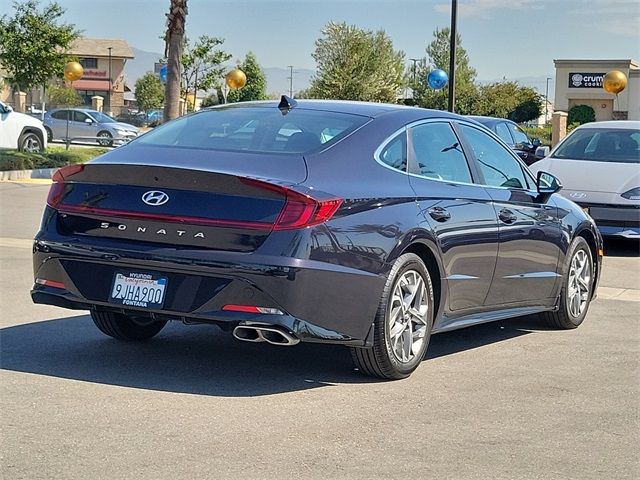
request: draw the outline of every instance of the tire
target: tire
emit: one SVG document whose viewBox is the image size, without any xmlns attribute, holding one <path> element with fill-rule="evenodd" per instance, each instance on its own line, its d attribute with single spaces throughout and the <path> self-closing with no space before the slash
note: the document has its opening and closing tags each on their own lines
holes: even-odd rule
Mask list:
<svg viewBox="0 0 640 480">
<path fill-rule="evenodd" d="M 43 150 L 43 143 L 39 136 L 32 132 L 26 132 L 19 137 L 18 143 L 18 147 L 20 151 L 32 153 L 41 153 Z"/>
<path fill-rule="evenodd" d="M 144 323 L 138 322 L 126 315 L 117 313 L 109 312 L 91 311 L 92 320 L 100 331 L 109 336 L 119 340 L 134 341 L 148 340 L 160 332 L 167 322 L 165 321 L 151 321 Z"/>
<path fill-rule="evenodd" d="M 393 265 L 384 288 L 374 323 L 374 335 L 373 346 L 368 348 L 350 347 L 353 362 L 362 374 L 384 379 L 399 379 L 408 377 L 420 364 L 428 347 L 434 315 L 434 304 L 433 287 L 428 270 L 420 258 L 416 254 L 408 253 L 399 257 Z M 411 300 L 412 286 L 417 286 L 420 291 L 420 280 L 422 284 L 421 292 Z M 422 315 L 410 314 L 401 300 L 410 300 L 407 305 Z M 412 339 L 411 345 L 406 341 L 408 337 Z"/>
<path fill-rule="evenodd" d="M 52 130 L 48 127 L 45 127 L 45 129 L 47 137 L 47 141 L 48 143 L 52 142 L 53 138 Z"/>
<path fill-rule="evenodd" d="M 559 309 L 553 312 L 547 312 L 543 314 L 546 321 L 552 328 L 561 329 L 575 329 L 583 322 L 588 310 L 593 292 L 594 276 L 593 260 L 591 251 L 585 239 L 578 236 L 573 240 L 567 255 L 567 262 L 564 267 L 563 284 L 558 305 Z M 581 265 L 586 265 L 587 270 Z"/>
<path fill-rule="evenodd" d="M 110 147 L 113 146 L 113 137 L 111 133 L 107 131 L 100 131 L 97 135 L 98 138 L 99 136 L 98 143 L 102 146 L 106 146 Z"/>
</svg>

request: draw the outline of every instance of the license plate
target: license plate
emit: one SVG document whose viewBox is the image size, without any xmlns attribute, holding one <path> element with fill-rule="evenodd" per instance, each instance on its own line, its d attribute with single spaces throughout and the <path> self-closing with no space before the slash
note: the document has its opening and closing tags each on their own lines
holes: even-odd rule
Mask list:
<svg viewBox="0 0 640 480">
<path fill-rule="evenodd" d="M 115 275 L 109 299 L 109 303 L 126 306 L 156 309 L 162 308 L 166 291 L 167 282 L 167 278 L 151 274 L 131 272 L 117 272 Z"/>
</svg>

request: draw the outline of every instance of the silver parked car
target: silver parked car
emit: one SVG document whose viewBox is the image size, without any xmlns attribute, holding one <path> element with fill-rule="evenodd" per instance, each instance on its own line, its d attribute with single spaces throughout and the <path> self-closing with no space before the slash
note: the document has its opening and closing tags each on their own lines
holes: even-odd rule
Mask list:
<svg viewBox="0 0 640 480">
<path fill-rule="evenodd" d="M 126 143 L 139 135 L 139 129 L 132 125 L 119 122 L 107 115 L 92 109 L 75 108 L 55 109 L 47 112 L 44 117 L 44 124 L 49 141 L 56 139 L 67 140 L 67 118 L 68 120 L 68 136 L 71 141 L 80 141 L 84 138 L 88 141 L 97 141 L 100 145 L 109 146 L 119 143 Z"/>
</svg>

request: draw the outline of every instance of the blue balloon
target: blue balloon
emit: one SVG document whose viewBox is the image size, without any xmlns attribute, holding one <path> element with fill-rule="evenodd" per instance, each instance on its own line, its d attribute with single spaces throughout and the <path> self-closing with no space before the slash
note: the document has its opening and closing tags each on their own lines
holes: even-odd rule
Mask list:
<svg viewBox="0 0 640 480">
<path fill-rule="evenodd" d="M 167 66 L 165 65 L 161 67 L 159 71 L 159 77 L 162 83 L 166 83 L 167 79 Z"/>
<path fill-rule="evenodd" d="M 448 76 L 446 72 L 440 69 L 436 69 L 429 73 L 427 78 L 427 82 L 430 87 L 435 90 L 439 90 L 443 88 L 447 85 L 448 80 Z"/>
</svg>

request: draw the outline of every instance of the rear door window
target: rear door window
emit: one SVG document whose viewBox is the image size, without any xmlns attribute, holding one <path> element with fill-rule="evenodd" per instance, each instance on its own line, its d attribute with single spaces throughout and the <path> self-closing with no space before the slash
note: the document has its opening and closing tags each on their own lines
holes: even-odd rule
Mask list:
<svg viewBox="0 0 640 480">
<path fill-rule="evenodd" d="M 496 123 L 496 132 L 499 138 L 509 145 L 513 145 L 514 143 L 513 139 L 509 131 L 508 125 L 504 122 Z"/>
<path fill-rule="evenodd" d="M 395 169 L 406 172 L 407 166 L 406 131 L 403 132 L 387 143 L 378 155 L 379 160 L 385 164 Z"/>
<path fill-rule="evenodd" d="M 460 142 L 449 123 L 441 122 L 434 122 L 419 125 L 411 128 L 410 132 L 414 156 L 418 174 L 425 177 L 438 180 L 472 183 L 472 179 L 469 167 Z"/>
</svg>

